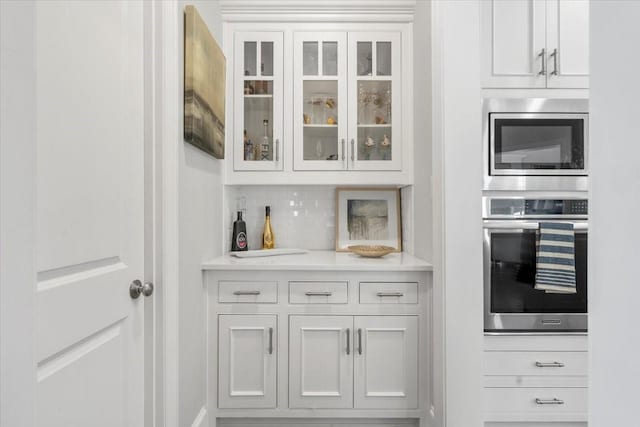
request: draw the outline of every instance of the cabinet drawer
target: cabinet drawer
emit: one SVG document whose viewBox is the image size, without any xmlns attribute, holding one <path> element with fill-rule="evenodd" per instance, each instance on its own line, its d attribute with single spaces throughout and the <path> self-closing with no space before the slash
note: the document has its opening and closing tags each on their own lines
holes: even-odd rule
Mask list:
<svg viewBox="0 0 640 427">
<path fill-rule="evenodd" d="M 582 413 L 587 414 L 588 388 L 485 388 L 484 392 L 485 398 L 485 412 L 489 414 L 496 414 L 515 413 L 522 414 L 522 421 L 533 420 L 537 414 L 549 415 L 548 421 L 553 421 L 553 414 Z"/>
<path fill-rule="evenodd" d="M 219 290 L 218 301 L 221 303 L 277 303 L 277 282 L 255 281 L 219 281 Z"/>
<path fill-rule="evenodd" d="M 289 300 L 291 304 L 346 304 L 348 301 L 348 282 L 344 281 L 289 281 Z"/>
<path fill-rule="evenodd" d="M 547 376 L 586 376 L 588 373 L 588 352 L 484 352 L 484 375 L 517 375 L 536 376 L 540 375 Z"/>
<path fill-rule="evenodd" d="M 418 304 L 418 298 L 417 283 L 413 282 L 360 282 L 360 304 Z"/>
</svg>

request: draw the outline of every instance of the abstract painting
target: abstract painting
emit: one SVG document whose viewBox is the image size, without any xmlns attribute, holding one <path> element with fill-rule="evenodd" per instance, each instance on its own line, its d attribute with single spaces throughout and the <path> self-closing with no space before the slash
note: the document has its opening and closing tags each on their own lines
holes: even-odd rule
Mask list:
<svg viewBox="0 0 640 427">
<path fill-rule="evenodd" d="M 194 6 L 186 6 L 184 14 L 185 20 L 184 73 L 184 140 L 219 159 L 224 159 L 225 123 L 225 82 L 226 58 Z"/>
<path fill-rule="evenodd" d="M 400 193 L 397 188 L 337 188 L 336 193 L 336 251 L 347 251 L 348 246 L 355 245 L 382 245 L 394 247 L 397 252 L 401 251 L 401 228 Z"/>
</svg>

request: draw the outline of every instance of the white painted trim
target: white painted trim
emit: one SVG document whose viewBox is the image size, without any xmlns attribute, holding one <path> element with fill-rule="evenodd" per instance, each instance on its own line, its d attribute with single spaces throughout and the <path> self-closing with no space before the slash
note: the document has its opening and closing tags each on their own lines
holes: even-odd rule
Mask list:
<svg viewBox="0 0 640 427">
<path fill-rule="evenodd" d="M 179 294 L 179 192 L 179 143 L 181 139 L 179 112 L 182 101 L 180 94 L 180 82 L 176 79 L 181 62 L 180 56 L 178 18 L 179 6 L 176 0 L 159 1 L 161 26 L 160 43 L 160 88 L 157 102 L 160 107 L 160 139 L 162 148 L 162 261 L 163 286 L 157 291 L 162 292 L 164 319 L 163 325 L 164 335 L 164 391 L 163 395 L 165 427 L 178 427 L 179 421 Z"/>
<path fill-rule="evenodd" d="M 34 1 L 10 2 L 1 1 L 0 6 L 1 30 L 0 69 L 0 273 L 0 426 L 30 427 L 35 425 L 36 373 L 35 350 L 36 271 L 35 242 L 36 218 L 36 127 L 33 122 L 36 112 L 36 6 Z"/>
<path fill-rule="evenodd" d="M 412 22 L 416 0 L 325 0 L 320 2 L 305 0 L 292 1 L 282 0 L 219 0 L 224 21 L 231 22 L 266 22 L 270 21 L 287 22 L 342 22 L 346 21 L 353 22 Z"/>
<path fill-rule="evenodd" d="M 207 410 L 205 406 L 202 406 L 200 410 L 191 425 L 191 427 L 204 427 L 208 426 L 208 414 Z"/>
</svg>

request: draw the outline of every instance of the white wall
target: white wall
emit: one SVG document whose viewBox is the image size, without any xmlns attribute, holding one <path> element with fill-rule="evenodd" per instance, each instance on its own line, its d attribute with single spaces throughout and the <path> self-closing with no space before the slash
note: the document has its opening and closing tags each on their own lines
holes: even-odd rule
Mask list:
<svg viewBox="0 0 640 427">
<path fill-rule="evenodd" d="M 591 44 L 590 113 L 590 162 L 591 174 L 589 255 L 590 369 L 590 427 L 627 426 L 638 425 L 638 386 L 640 378 L 640 322 L 638 318 L 638 303 L 640 299 L 640 275 L 638 269 L 640 258 L 640 166 L 640 58 L 637 54 L 640 37 L 640 2 L 620 1 L 592 1 L 590 31 Z"/>
<path fill-rule="evenodd" d="M 35 375 L 35 343 L 33 333 L 35 329 L 35 256 L 33 249 L 35 244 L 36 146 L 36 133 L 34 123 L 36 112 L 35 4 L 31 1 L 1 1 L 0 7 L 0 244 L 0 426 L 30 427 L 34 425 Z"/>
<path fill-rule="evenodd" d="M 203 286 L 201 266 L 202 261 L 210 259 L 221 254 L 222 228 L 223 160 L 218 160 L 180 139 L 176 142 L 179 146 L 179 182 L 178 186 L 179 232 L 179 320 L 178 324 L 179 344 L 179 369 L 178 373 L 179 389 L 179 427 L 190 427 L 196 419 L 201 420 L 206 403 L 206 329 L 205 290 Z M 182 65 L 183 51 L 183 14 L 184 6 L 191 4 L 196 7 L 218 44 L 222 47 L 222 24 L 218 0 L 180 0 L 178 17 L 180 22 L 178 27 L 180 64 Z M 181 66 L 179 77 L 181 92 L 180 101 L 182 101 L 183 71 Z M 180 104 L 179 112 L 180 130 L 183 122 L 183 110 Z"/>
<path fill-rule="evenodd" d="M 431 2 L 425 1 L 418 1 L 415 8 L 414 23 L 414 79 L 413 83 L 414 107 L 414 171 L 413 201 L 415 218 L 413 218 L 414 230 L 413 235 L 414 255 L 429 261 L 433 258 L 431 179 L 432 172 L 431 93 Z"/>
<path fill-rule="evenodd" d="M 444 405 L 444 422 L 447 427 L 480 427 L 482 423 L 482 368 L 481 363 L 483 331 L 482 300 L 482 249 L 481 192 L 482 176 L 479 47 L 479 0 L 474 0 L 432 2 L 433 94 L 433 128 L 434 280 L 434 324 L 436 340 L 434 344 L 436 424 L 441 425 L 443 415 L 440 411 Z"/>
</svg>

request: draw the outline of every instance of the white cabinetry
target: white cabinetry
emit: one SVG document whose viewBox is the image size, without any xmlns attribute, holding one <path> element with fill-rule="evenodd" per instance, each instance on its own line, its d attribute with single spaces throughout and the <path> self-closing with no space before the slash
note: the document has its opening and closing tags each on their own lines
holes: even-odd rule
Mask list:
<svg viewBox="0 0 640 427">
<path fill-rule="evenodd" d="M 289 407 L 294 408 L 353 408 L 353 363 L 351 345 L 351 332 L 353 328 L 353 319 L 349 316 L 290 316 L 290 334 L 289 363 L 290 367 L 289 388 L 290 392 Z"/>
<path fill-rule="evenodd" d="M 233 148 L 233 161 L 226 170 L 228 184 L 382 184 L 412 184 L 413 176 L 412 100 L 412 25 L 405 23 L 290 23 L 230 23 L 226 29 L 227 51 L 233 52 L 229 61 L 230 91 L 235 95 L 226 100 L 233 114 L 233 129 L 227 133 L 226 140 Z"/>
<path fill-rule="evenodd" d="M 248 418 L 270 426 L 269 418 L 285 418 L 342 419 L 341 425 L 349 425 L 349 419 L 360 420 L 354 424 L 363 425 L 362 419 L 376 420 L 371 425 L 390 419 L 418 420 L 425 424 L 433 403 L 430 382 L 432 377 L 430 337 L 431 281 L 427 264 L 413 258 L 408 267 L 403 262 L 393 271 L 393 258 L 412 258 L 393 254 L 375 271 L 367 271 L 363 260 L 363 270 L 354 270 L 353 259 L 347 256 L 343 271 L 326 269 L 315 271 L 302 265 L 284 266 L 285 270 L 274 270 L 275 264 L 257 264 L 226 265 L 227 259 L 210 267 L 222 269 L 204 273 L 208 294 L 208 365 L 209 425 L 215 427 L 219 418 Z M 368 296 L 365 302 L 361 301 L 363 289 Z M 295 259 L 302 263 L 307 255 Z"/>
<path fill-rule="evenodd" d="M 276 385 L 277 351 L 276 341 L 277 325 L 277 318 L 273 315 L 219 315 L 219 370 L 218 403 L 220 408 L 274 408 L 276 404 Z"/>
<path fill-rule="evenodd" d="M 338 408 L 379 409 L 383 408 L 404 409 L 417 408 L 418 334 L 418 316 L 290 316 L 290 375 L 289 380 L 290 408 Z"/>
<path fill-rule="evenodd" d="M 416 316 L 357 316 L 354 321 L 355 342 L 354 363 L 354 390 L 355 398 L 354 407 L 359 408 L 396 408 L 400 409 L 411 408 L 417 408 L 418 373 L 418 320 Z"/>
<path fill-rule="evenodd" d="M 482 34 L 482 72 L 483 88 L 588 88 L 589 5 L 588 0 L 489 0 L 482 2 L 481 28 Z"/>
<path fill-rule="evenodd" d="M 486 426 L 503 425 L 498 423 L 537 423 L 536 426 L 562 427 L 566 422 L 573 426 L 586 426 L 588 407 L 588 368 L 587 337 L 579 335 L 562 336 L 558 335 L 505 335 L 503 336 L 485 336 L 484 369 L 484 405 Z"/>
<path fill-rule="evenodd" d="M 234 144 L 233 149 L 234 170 L 245 171 L 268 171 L 283 170 L 281 142 L 283 138 L 283 32 L 265 31 L 263 32 L 239 32 L 234 35 L 234 44 L 233 57 L 235 84 L 233 92 L 235 101 L 233 113 Z"/>
</svg>

